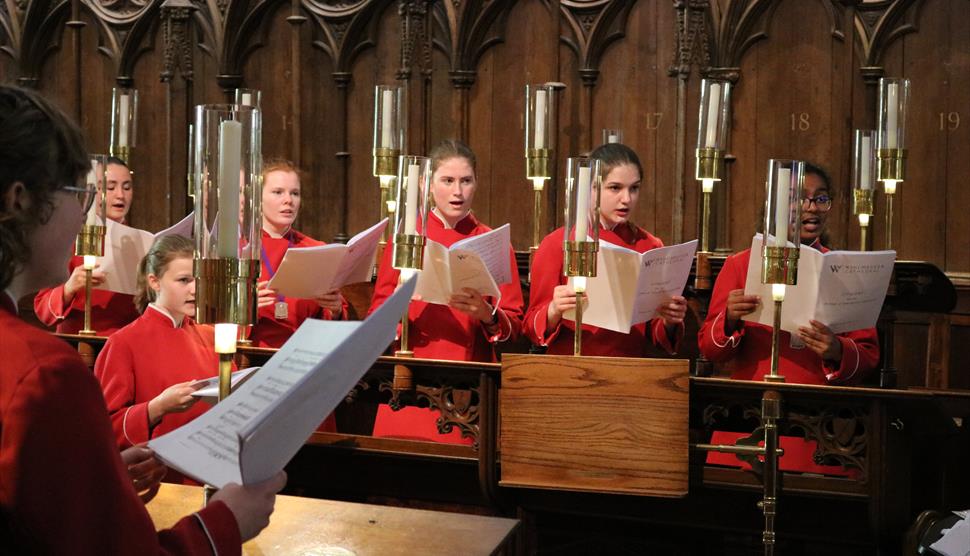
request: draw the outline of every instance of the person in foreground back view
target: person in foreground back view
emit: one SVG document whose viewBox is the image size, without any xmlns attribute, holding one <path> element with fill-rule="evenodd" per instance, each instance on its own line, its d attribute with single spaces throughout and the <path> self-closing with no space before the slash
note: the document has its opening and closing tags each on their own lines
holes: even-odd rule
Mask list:
<svg viewBox="0 0 970 556">
<path fill-rule="evenodd" d="M 231 483 L 218 492 L 207 507 L 180 520 L 173 528 L 157 533 L 143 502 L 155 495 L 164 468 L 144 445 L 118 452 L 98 381 L 67 344 L 17 318 L 15 301 L 30 293 L 65 281 L 70 247 L 96 192 L 81 185 L 89 163 L 78 128 L 59 110 L 36 93 L 15 87 L 0 86 L 0 355 L 0 503 L 0 554 L 241 554 L 241 542 L 250 539 L 268 524 L 277 493 L 285 484 L 284 472 L 263 483 L 244 487 Z"/>
</svg>

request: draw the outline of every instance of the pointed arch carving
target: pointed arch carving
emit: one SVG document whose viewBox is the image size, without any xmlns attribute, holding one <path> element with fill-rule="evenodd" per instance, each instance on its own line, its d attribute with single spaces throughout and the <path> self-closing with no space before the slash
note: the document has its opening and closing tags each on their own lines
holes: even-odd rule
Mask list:
<svg viewBox="0 0 970 556">
<path fill-rule="evenodd" d="M 107 57 L 114 64 L 117 75 L 116 79 L 121 86 L 132 86 L 134 67 L 139 57 L 153 48 L 154 34 L 158 28 L 160 0 L 118 0 L 102 2 L 95 0 L 81 0 L 82 7 L 91 13 L 97 25 L 99 43 L 98 51 Z"/>
<path fill-rule="evenodd" d="M 603 54 L 609 45 L 625 36 L 628 18 L 634 3 L 628 0 L 561 0 L 560 11 L 570 33 L 561 35 L 560 40 L 576 53 L 580 62 L 580 75 L 585 85 L 593 85 L 598 78 L 600 62 Z"/>
<path fill-rule="evenodd" d="M 449 58 L 449 72 L 453 86 L 460 88 L 468 88 L 474 83 L 480 59 L 488 49 L 504 42 L 508 18 L 511 11 L 515 4 L 514 0 L 453 0 L 436 3 L 433 7 L 433 18 L 435 26 L 440 33 L 433 34 L 434 46 Z"/>
<path fill-rule="evenodd" d="M 0 5 L 0 37 L 6 36 L 6 41 L 0 44 L 0 50 L 13 58 L 19 70 L 18 83 L 25 86 L 35 86 L 45 59 L 53 52 L 59 49 L 64 24 L 70 14 L 70 0 L 40 0 L 27 2 L 22 0 L 1 0 Z"/>
<path fill-rule="evenodd" d="M 303 0 L 302 6 L 314 24 L 314 35 L 313 46 L 327 54 L 333 62 L 335 74 L 349 74 L 355 61 L 362 52 L 376 45 L 379 31 L 380 15 L 393 4 L 393 0 L 358 0 L 354 2 L 346 2 L 335 5 L 317 0 Z"/>
<path fill-rule="evenodd" d="M 924 0 L 892 0 L 892 1 L 873 3 L 859 3 L 856 8 L 854 25 L 855 36 L 862 48 L 863 66 L 860 70 L 866 83 L 875 83 L 884 73 L 883 60 L 888 47 L 904 36 L 918 31 L 918 22 L 919 14 L 924 4 Z"/>
</svg>

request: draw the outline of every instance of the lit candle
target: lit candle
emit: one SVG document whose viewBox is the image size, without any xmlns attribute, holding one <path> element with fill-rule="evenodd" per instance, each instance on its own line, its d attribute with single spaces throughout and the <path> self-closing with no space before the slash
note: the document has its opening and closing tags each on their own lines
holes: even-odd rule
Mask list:
<svg viewBox="0 0 970 556">
<path fill-rule="evenodd" d="M 865 213 L 862 213 L 858 215 L 859 221 L 861 227 L 866 227 L 869 225 L 870 215 Z"/>
<path fill-rule="evenodd" d="M 121 94 L 119 102 L 118 123 L 118 146 L 123 148 L 128 146 L 129 103 L 129 95 L 125 94 Z"/>
<path fill-rule="evenodd" d="M 610 134 L 608 137 L 607 143 L 611 144 L 620 142 L 619 141 L 619 139 L 618 135 L 614 134 Z"/>
<path fill-rule="evenodd" d="M 713 192 L 715 180 L 711 179 L 702 179 L 702 192 L 707 193 L 711 193 Z"/>
<path fill-rule="evenodd" d="M 535 125 L 534 148 L 539 149 L 545 148 L 545 123 L 547 98 L 546 100 L 547 90 L 540 89 L 535 92 Z"/>
<path fill-rule="evenodd" d="M 717 83 L 712 83 L 709 88 L 707 125 L 706 134 L 705 147 L 712 148 L 716 147 L 717 131 L 719 116 L 720 91 L 721 85 Z"/>
<path fill-rule="evenodd" d="M 535 191 L 542 191 L 544 188 L 544 182 L 546 178 L 542 177 L 532 177 L 533 186 Z"/>
<path fill-rule="evenodd" d="M 243 93 L 241 96 L 241 104 L 244 106 L 252 106 L 252 97 L 251 93 Z"/>
<path fill-rule="evenodd" d="M 393 95 L 395 93 L 391 90 L 384 90 L 382 93 L 382 123 L 381 148 L 392 148 Z"/>
<path fill-rule="evenodd" d="M 410 235 L 416 234 L 416 226 L 420 170 L 420 166 L 416 164 L 409 164 L 408 169 L 406 197 L 404 233 Z"/>
<path fill-rule="evenodd" d="M 591 169 L 589 166 L 580 166 L 579 173 L 576 209 L 576 224 L 574 241 L 586 241 L 588 233 L 588 224 L 589 202 L 590 191 Z"/>
<path fill-rule="evenodd" d="M 787 168 L 779 168 L 777 175 L 776 204 L 775 211 L 775 245 L 778 247 L 785 247 L 788 240 L 789 217 L 790 209 L 789 203 L 791 183 L 791 169 Z"/>
<path fill-rule="evenodd" d="M 238 254 L 241 152 L 242 123 L 235 121 L 225 121 L 220 123 L 219 138 L 219 171 L 218 198 L 219 202 L 218 219 L 219 232 L 217 245 L 218 256 L 222 258 L 235 258 Z"/>
<path fill-rule="evenodd" d="M 898 119 L 898 86 L 895 82 L 887 85 L 887 105 L 886 148 L 892 149 L 897 148 Z"/>
<path fill-rule="evenodd" d="M 784 301 L 786 292 L 786 284 L 772 284 L 772 297 L 773 301 Z"/>
<path fill-rule="evenodd" d="M 225 354 L 235 353 L 238 333 L 238 325 L 231 323 L 218 323 L 214 325 L 215 330 L 214 347 L 216 353 Z"/>
<path fill-rule="evenodd" d="M 861 138 L 860 159 L 861 168 L 860 177 L 860 188 L 863 190 L 870 190 L 872 186 L 871 181 L 871 165 L 873 157 L 872 153 L 871 140 L 870 136 L 865 135 Z"/>
<path fill-rule="evenodd" d="M 95 269 L 97 257 L 92 255 L 85 255 L 83 258 L 83 268 L 86 270 L 91 270 Z"/>
<path fill-rule="evenodd" d="M 587 285 L 587 278 L 584 276 L 577 276 L 573 278 L 573 288 L 575 293 L 582 293 L 586 291 Z"/>
</svg>

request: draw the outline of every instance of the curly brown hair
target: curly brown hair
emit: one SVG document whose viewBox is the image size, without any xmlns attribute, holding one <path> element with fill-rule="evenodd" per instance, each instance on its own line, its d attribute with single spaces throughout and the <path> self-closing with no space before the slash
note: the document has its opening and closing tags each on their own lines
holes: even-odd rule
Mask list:
<svg viewBox="0 0 970 556">
<path fill-rule="evenodd" d="M 48 222 L 53 212 L 53 193 L 64 187 L 77 185 L 91 168 L 80 130 L 65 113 L 36 92 L 14 86 L 0 85 L 0 198 L 4 198 L 15 184 L 22 183 L 32 201 L 28 211 L 10 212 L 0 204 L 0 289 L 6 289 L 31 257 L 28 239 L 35 228 Z"/>
</svg>

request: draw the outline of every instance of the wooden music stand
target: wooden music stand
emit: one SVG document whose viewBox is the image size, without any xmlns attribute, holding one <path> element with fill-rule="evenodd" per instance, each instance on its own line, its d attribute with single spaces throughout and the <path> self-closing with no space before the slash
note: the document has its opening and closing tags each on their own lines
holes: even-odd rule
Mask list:
<svg viewBox="0 0 970 556">
<path fill-rule="evenodd" d="M 687 360 L 504 354 L 503 358 L 500 408 L 501 486 L 669 497 L 684 497 L 688 490 L 688 426 L 689 364 Z"/>
</svg>

